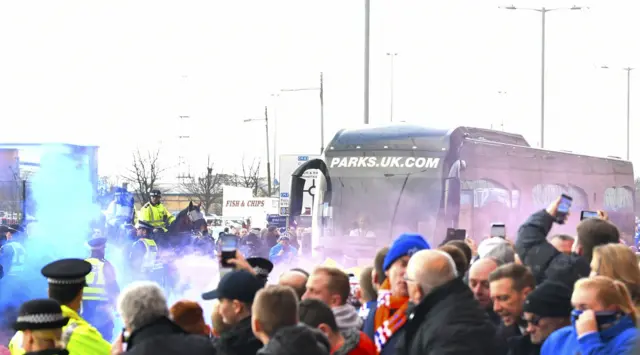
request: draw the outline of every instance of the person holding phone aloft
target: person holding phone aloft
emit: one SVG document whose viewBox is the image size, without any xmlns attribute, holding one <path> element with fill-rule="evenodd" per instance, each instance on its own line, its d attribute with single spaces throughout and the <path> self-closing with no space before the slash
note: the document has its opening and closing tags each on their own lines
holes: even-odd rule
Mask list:
<svg viewBox="0 0 640 355">
<path fill-rule="evenodd" d="M 607 221 L 607 214 L 603 211 L 599 211 L 599 218 L 591 218 L 581 221 L 577 227 L 577 237 L 573 247 L 573 252 L 569 255 L 563 254 L 547 241 L 547 236 L 555 222 L 562 223 L 567 219 L 570 213 L 570 206 L 567 202 L 566 196 L 556 198 L 546 209 L 534 213 L 519 228 L 515 245 L 516 253 L 523 264 L 530 267 L 538 285 L 548 278 L 561 282 L 570 287 L 580 278 L 588 277 L 590 272 L 590 266 L 593 250 L 596 246 L 611 243 L 619 243 L 620 234 L 616 226 Z M 559 212 L 560 205 L 567 209 L 566 213 Z"/>
</svg>

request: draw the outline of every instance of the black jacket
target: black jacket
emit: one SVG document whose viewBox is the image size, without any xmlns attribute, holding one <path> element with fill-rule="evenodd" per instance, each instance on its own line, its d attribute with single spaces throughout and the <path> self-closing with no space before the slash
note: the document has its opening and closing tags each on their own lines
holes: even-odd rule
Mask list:
<svg viewBox="0 0 640 355">
<path fill-rule="evenodd" d="M 67 350 L 63 349 L 45 349 L 47 350 L 43 350 L 35 352 L 28 352 L 23 355 L 68 355 L 69 353 Z"/>
<path fill-rule="evenodd" d="M 549 279 L 560 281 L 572 289 L 574 284 L 578 279 L 589 276 L 590 272 L 589 261 L 576 254 L 568 255 L 561 253 L 552 245 L 546 239 L 548 234 L 551 229 L 555 219 L 545 211 L 547 210 L 542 210 L 531 215 L 527 221 L 519 227 L 516 243 L 516 251 L 524 265 L 529 266 L 538 284 L 542 283 L 544 280 Z"/>
<path fill-rule="evenodd" d="M 317 330 L 301 324 L 294 326 L 281 328 L 271 337 L 269 342 L 257 353 L 261 355 L 330 355 L 330 346 L 328 341 L 324 334 Z"/>
<path fill-rule="evenodd" d="M 215 349 L 209 339 L 203 336 L 189 334 L 167 318 L 161 318 L 133 332 L 129 338 L 127 344 L 127 350 L 124 354 L 131 355 L 155 355 L 159 354 L 168 355 L 177 355 L 181 354 L 198 355 L 211 355 L 216 354 Z"/>
<path fill-rule="evenodd" d="M 404 326 L 396 345 L 397 354 L 410 355 L 442 354 L 453 355 L 494 355 L 496 351 L 495 343 L 496 329 L 489 320 L 486 313 L 477 302 L 468 286 L 459 278 L 457 278 L 435 289 L 422 300 L 408 315 L 408 321 Z"/>
<path fill-rule="evenodd" d="M 255 355 L 263 345 L 254 335 L 251 328 L 251 317 L 247 317 L 231 328 L 223 333 L 221 335 L 215 342 L 215 347 L 218 355 Z"/>
</svg>

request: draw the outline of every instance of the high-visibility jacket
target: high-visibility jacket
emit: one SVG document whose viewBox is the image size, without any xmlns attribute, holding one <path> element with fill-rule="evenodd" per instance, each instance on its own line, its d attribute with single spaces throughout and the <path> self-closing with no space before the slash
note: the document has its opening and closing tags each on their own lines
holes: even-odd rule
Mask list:
<svg viewBox="0 0 640 355">
<path fill-rule="evenodd" d="M 90 301 L 108 301 L 108 297 L 106 287 L 106 282 L 104 270 L 105 262 L 96 258 L 84 259 L 92 265 L 92 270 L 86 277 L 86 282 L 87 286 L 84 287 L 83 294 L 83 300 Z"/>
<path fill-rule="evenodd" d="M 151 225 L 155 228 L 160 228 L 166 231 L 165 227 L 174 222 L 175 218 L 166 208 L 161 202 L 155 206 L 148 202 L 140 209 L 140 212 L 138 218 L 140 221 L 144 221 Z"/>
<path fill-rule="evenodd" d="M 111 347 L 110 343 L 106 341 L 96 329 L 82 318 L 74 311 L 65 305 L 61 305 L 63 316 L 69 318 L 69 322 L 63 329 L 62 340 L 70 354 L 95 355 L 110 355 Z M 23 337 L 23 333 L 19 330 L 11 340 L 9 344 L 9 348 L 11 355 L 24 355 L 26 350 L 22 349 Z"/>
<path fill-rule="evenodd" d="M 26 255 L 26 249 L 20 244 L 16 242 L 9 242 L 0 248 L 0 254 L 10 247 L 12 255 L 11 263 L 6 274 L 9 275 L 16 276 L 24 271 L 24 267 Z"/>
<path fill-rule="evenodd" d="M 145 253 L 142 259 L 141 267 L 143 271 L 149 271 L 157 269 L 161 267 L 157 260 L 158 248 L 156 243 L 154 240 L 147 238 L 141 238 L 133 244 L 142 243 L 145 248 Z"/>
</svg>

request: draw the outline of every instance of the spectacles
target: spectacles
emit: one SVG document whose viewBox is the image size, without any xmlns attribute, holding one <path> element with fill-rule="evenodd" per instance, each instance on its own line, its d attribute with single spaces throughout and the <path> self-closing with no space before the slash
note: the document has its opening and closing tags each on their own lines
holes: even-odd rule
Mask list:
<svg viewBox="0 0 640 355">
<path fill-rule="evenodd" d="M 526 323 L 534 326 L 538 326 L 542 318 L 543 317 L 536 315 L 534 315 L 530 318 L 532 319 L 525 319 Z"/>
</svg>

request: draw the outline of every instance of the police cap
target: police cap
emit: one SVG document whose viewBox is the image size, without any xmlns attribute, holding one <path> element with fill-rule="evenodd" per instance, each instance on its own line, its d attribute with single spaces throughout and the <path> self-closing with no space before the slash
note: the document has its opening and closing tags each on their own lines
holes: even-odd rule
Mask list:
<svg viewBox="0 0 640 355">
<path fill-rule="evenodd" d="M 99 249 L 101 249 L 105 247 L 107 242 L 107 238 L 103 237 L 95 237 L 86 242 L 90 249 L 94 250 Z"/>
<path fill-rule="evenodd" d="M 157 189 L 155 189 L 150 192 L 150 196 L 154 197 L 156 196 L 160 197 L 161 195 L 161 191 Z"/>
<path fill-rule="evenodd" d="M 63 316 L 62 310 L 60 304 L 56 301 L 52 299 L 35 299 L 23 303 L 20 308 L 18 316 L 15 323 L 13 325 L 14 330 L 20 331 L 29 330 L 35 330 L 58 329 L 67 325 L 69 318 Z"/>
<path fill-rule="evenodd" d="M 42 275 L 47 278 L 49 285 L 80 285 L 85 284 L 85 279 L 92 269 L 92 265 L 87 261 L 80 259 L 61 259 L 48 264 L 41 269 Z"/>
<path fill-rule="evenodd" d="M 269 274 L 273 270 L 274 266 L 272 262 L 267 259 L 260 257 L 253 257 L 246 260 L 256 273 L 258 277 L 264 280 L 268 279 Z"/>
</svg>

